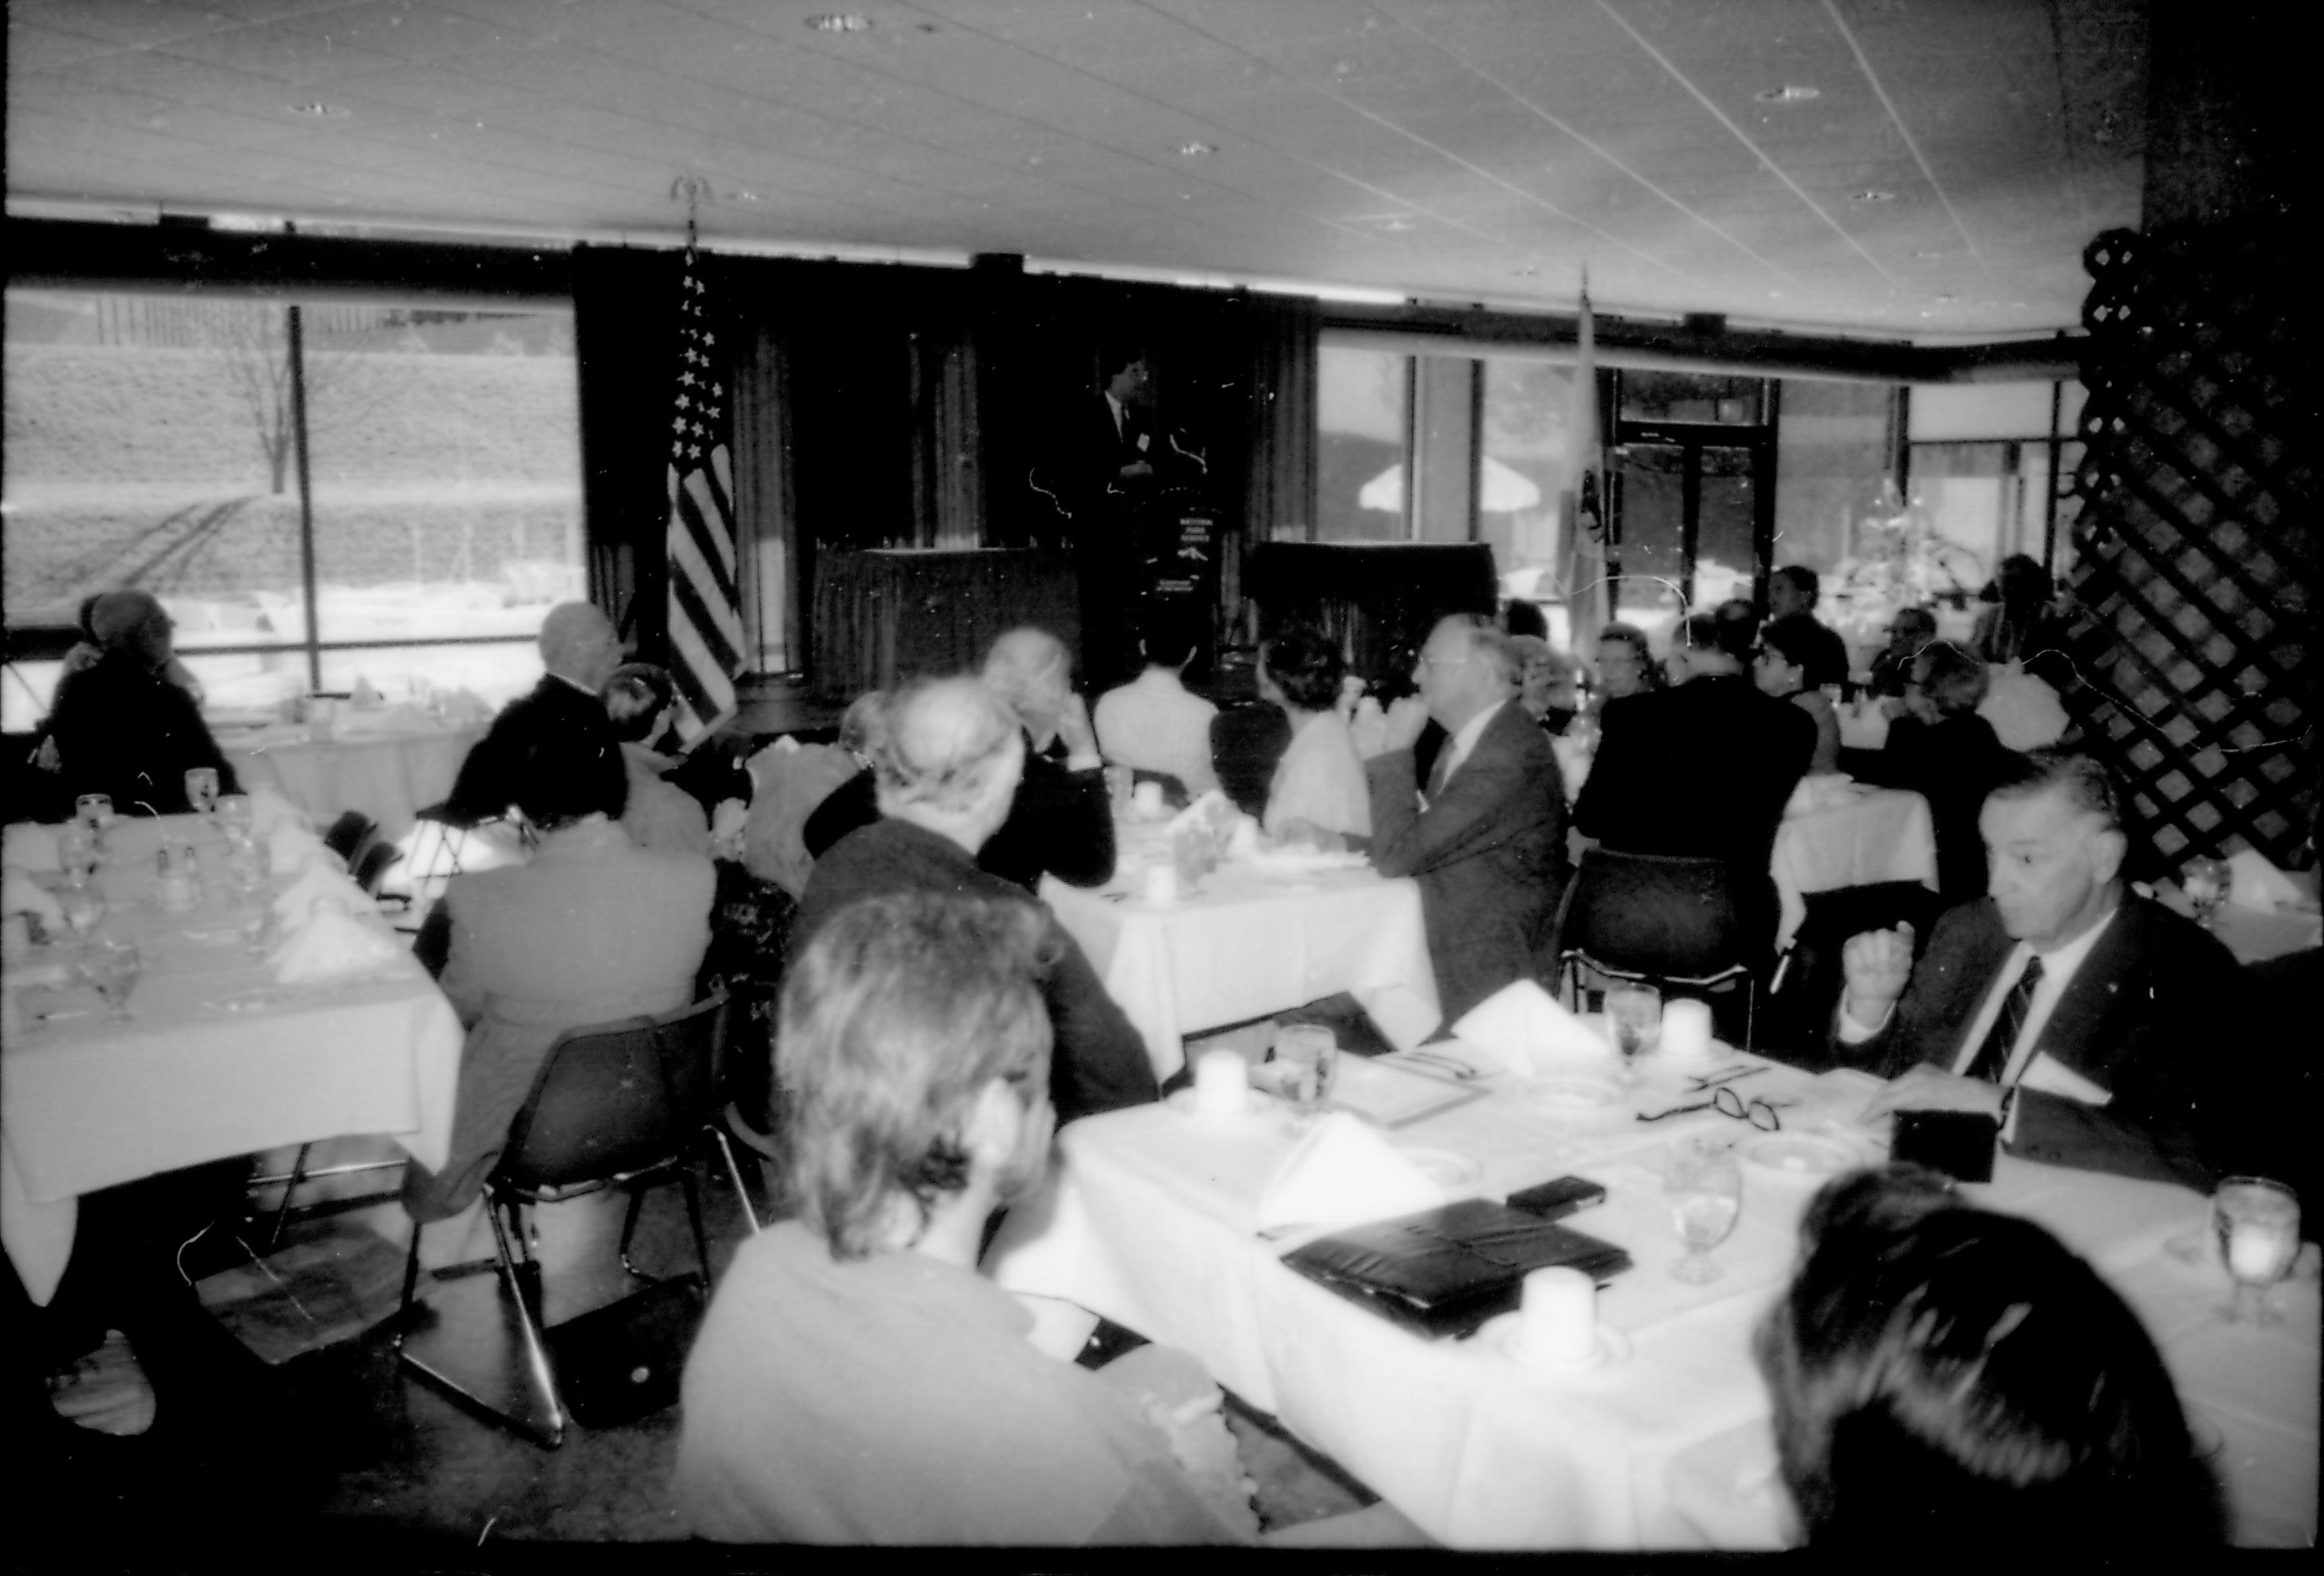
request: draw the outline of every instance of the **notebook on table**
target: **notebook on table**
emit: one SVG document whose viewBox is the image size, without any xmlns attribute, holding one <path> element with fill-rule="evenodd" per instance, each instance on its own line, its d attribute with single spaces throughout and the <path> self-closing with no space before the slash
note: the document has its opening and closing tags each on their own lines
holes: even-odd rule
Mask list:
<svg viewBox="0 0 2324 1576">
<path fill-rule="evenodd" d="M 1526 1272 L 1558 1265 L 1582 1269 L 1601 1285 L 1632 1265 L 1628 1252 L 1611 1243 L 1495 1201 L 1471 1199 L 1406 1216 L 1352 1228 L 1303 1245 L 1283 1257 L 1286 1266 L 1383 1316 L 1427 1338 L 1467 1336 L 1489 1319 L 1517 1307 Z"/>
</svg>

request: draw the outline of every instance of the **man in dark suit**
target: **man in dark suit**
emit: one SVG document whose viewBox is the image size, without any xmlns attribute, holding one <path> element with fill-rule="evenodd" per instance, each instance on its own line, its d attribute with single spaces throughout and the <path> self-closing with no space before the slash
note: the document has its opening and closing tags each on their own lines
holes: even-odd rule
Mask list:
<svg viewBox="0 0 2324 1576">
<path fill-rule="evenodd" d="M 174 662 L 173 622 L 156 597 L 141 590 L 107 593 L 92 604 L 88 620 L 101 655 L 61 685 L 50 724 L 64 782 L 66 805 L 80 794 L 103 793 L 112 797 L 116 813 L 129 816 L 142 806 L 155 814 L 179 814 L 189 809 L 184 779 L 187 770 L 207 767 L 218 772 L 220 793 L 239 792 L 235 773 L 220 751 L 191 694 L 169 677 Z"/>
<path fill-rule="evenodd" d="M 1609 703 L 1602 713 L 1600 745 L 1574 811 L 1575 826 L 1610 850 L 1628 853 L 1722 859 L 1747 942 L 1742 954 L 1757 965 L 1772 947 L 1778 910 L 1771 871 L 1774 842 L 1784 808 L 1814 752 L 1817 727 L 1805 710 L 1759 692 L 1746 671 L 1751 656 L 1741 624 L 1701 613 L 1679 624 L 1666 664 L 1674 687 Z"/>
<path fill-rule="evenodd" d="M 1062 438 L 1068 449 L 1060 458 L 1081 594 L 1084 669 L 1093 683 L 1104 687 L 1136 673 L 1139 664 L 1125 634 L 1139 580 L 1131 516 L 1139 503 L 1153 494 L 1158 484 L 1156 462 L 1160 456 L 1145 410 L 1150 375 L 1142 352 L 1127 344 L 1100 346 L 1096 387 L 1076 395 Z"/>
<path fill-rule="evenodd" d="M 621 643 L 605 614 L 592 604 L 574 601 L 552 606 L 543 622 L 538 640 L 546 671 L 533 690 L 506 705 L 464 761 L 446 805 L 447 818 L 457 825 L 502 818 L 522 797 L 524 764 L 538 739 L 568 733 L 613 744 L 613 730 L 600 692 L 622 659 Z"/>
<path fill-rule="evenodd" d="M 1988 896 L 1947 911 L 1916 966 L 1908 931 L 1872 931 L 1849 939 L 1842 955 L 1847 984 L 1835 1036 L 1837 1055 L 1895 1080 L 1868 1108 L 1868 1117 L 1910 1110 L 1965 1110 L 1997 1117 L 2010 1153 L 2049 1163 L 2204 1186 L 2242 1138 L 2227 1124 L 2223 1061 L 2242 1050 L 2234 1025 L 2244 991 L 2241 971 L 2225 947 L 2200 927 L 2127 889 L 2120 873 L 2126 842 L 2116 790 L 2101 764 L 2083 755 L 2045 751 L 2024 758 L 1987 798 L 1979 824 L 1990 855 Z"/>
<path fill-rule="evenodd" d="M 1384 875 L 1418 878 L 1430 951 L 1445 1022 L 1454 1020 L 1493 992 L 1520 978 L 1536 977 L 1565 880 L 1565 803 L 1559 770 L 1546 738 L 1513 700 L 1518 668 L 1514 648 L 1496 622 L 1473 615 L 1452 615 L 1435 624 L 1417 660 L 1418 694 L 1397 701 L 1388 710 L 1384 737 L 1363 741 L 1373 828 L 1371 861 Z M 1431 719 L 1447 733 L 1423 798 L 1416 783 L 1413 746 Z"/>
<path fill-rule="evenodd" d="M 874 747 L 880 820 L 850 832 L 816 857 L 793 923 L 788 951 L 796 958 L 838 911 L 859 900 L 913 890 L 946 893 L 1037 908 L 1046 924 L 1050 963 L 1041 987 L 1056 1035 L 1049 1084 L 1059 1122 L 1157 1098 L 1157 1086 L 1145 1043 L 1109 996 L 1078 945 L 1022 886 L 978 866 L 977 855 L 1010 816 L 1028 751 L 1017 714 L 987 686 L 967 677 L 913 680 L 893 693 Z"/>
<path fill-rule="evenodd" d="M 1769 578 L 1769 623 L 1792 614 L 1811 615 L 1821 598 L 1820 580 L 1815 571 L 1803 565 L 1790 565 L 1775 570 Z M 1810 680 L 1812 685 L 1840 684 L 1850 672 L 1850 658 L 1847 643 L 1838 631 L 1818 621 L 1812 636 L 1817 656 L 1805 665 L 1818 677 Z"/>
</svg>

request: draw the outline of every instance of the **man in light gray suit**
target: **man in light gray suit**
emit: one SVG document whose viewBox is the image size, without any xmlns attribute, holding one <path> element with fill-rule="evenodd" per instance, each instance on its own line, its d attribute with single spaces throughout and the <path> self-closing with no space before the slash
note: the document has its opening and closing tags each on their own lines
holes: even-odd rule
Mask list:
<svg viewBox="0 0 2324 1576">
<path fill-rule="evenodd" d="M 1476 615 L 1452 615 L 1438 622 L 1422 650 L 1416 674 L 1419 694 L 1396 702 L 1386 714 L 1384 736 L 1363 740 L 1373 826 L 1372 862 L 1383 875 L 1417 877 L 1440 1002 L 1447 1023 L 1517 978 L 1543 978 L 1546 949 L 1566 878 L 1566 805 L 1557 762 L 1545 734 L 1512 700 L 1519 671 L 1515 648 L 1495 623 Z M 1425 797 L 1416 785 L 1413 745 L 1432 718 L 1447 733 Z"/>
</svg>

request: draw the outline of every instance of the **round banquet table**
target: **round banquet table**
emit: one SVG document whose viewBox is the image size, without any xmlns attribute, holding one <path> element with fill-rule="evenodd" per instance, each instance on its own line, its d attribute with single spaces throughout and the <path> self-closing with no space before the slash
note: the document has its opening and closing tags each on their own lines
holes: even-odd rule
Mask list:
<svg viewBox="0 0 2324 1576">
<path fill-rule="evenodd" d="M 1635 1115 L 1690 1102 L 1682 1079 L 1651 1071 L 1619 1106 L 1586 1112 L 1559 1110 L 1508 1072 L 1479 1079 L 1488 1093 L 1386 1132 L 1391 1144 L 1469 1162 L 1475 1175 L 1451 1193 L 1491 1197 L 1571 1173 L 1604 1184 L 1609 1198 L 1566 1224 L 1627 1248 L 1637 1262 L 1600 1294 L 1600 1321 L 1627 1338 L 1627 1353 L 1598 1369 L 1565 1375 L 1519 1366 L 1489 1340 L 1426 1341 L 1330 1292 L 1277 1262 L 1304 1235 L 1258 1236 L 1262 1198 L 1297 1141 L 1280 1117 L 1214 1122 L 1162 1105 L 1084 1118 L 1059 1134 L 1060 1162 L 1046 1188 L 1010 1212 L 986 1264 L 1000 1283 L 1021 1293 L 1064 1299 L 1201 1358 L 1221 1383 L 1323 1451 L 1440 1542 L 1463 1549 L 1778 1548 L 1784 1526 L 1766 1394 L 1750 1354 L 1753 1331 L 1793 1270 L 1800 1215 L 1825 1175 L 1747 1162 L 1742 1220 L 1715 1254 L 1726 1274 L 1705 1286 L 1682 1284 L 1669 1271 L 1680 1254 L 1660 1189 L 1660 1166 L 1672 1140 L 1710 1131 L 1752 1147 L 1764 1136 L 1712 1111 L 1642 1125 Z M 1971 1202 L 2039 1221 L 2089 1259 L 2135 1310 L 2157 1342 L 2227 1490 L 2237 1544 L 2308 1547 L 2316 1528 L 2319 1295 L 2313 1275 L 2273 1289 L 2285 1322 L 2271 1328 L 2220 1321 L 2228 1283 L 2216 1262 L 2184 1262 L 2164 1246 L 2206 1222 L 2207 1201 L 2189 1190 L 2001 1157 L 1991 1184 L 1964 1187 Z M 1739 1090 L 1784 1101 L 1784 1136 L 1816 1136 L 1864 1161 L 1881 1155 L 1873 1135 L 1854 1124 L 1873 1081 L 1765 1064 Z"/>
<path fill-rule="evenodd" d="M 334 738 L 317 741 L 302 727 L 272 727 L 241 734 L 221 733 L 219 743 L 246 789 L 261 786 L 275 788 L 321 827 L 349 809 L 362 812 L 378 824 L 383 838 L 394 842 L 413 829 L 417 810 L 445 799 L 470 748 L 484 733 L 483 726 L 415 731 L 365 733 L 350 730 L 345 718 Z"/>
</svg>

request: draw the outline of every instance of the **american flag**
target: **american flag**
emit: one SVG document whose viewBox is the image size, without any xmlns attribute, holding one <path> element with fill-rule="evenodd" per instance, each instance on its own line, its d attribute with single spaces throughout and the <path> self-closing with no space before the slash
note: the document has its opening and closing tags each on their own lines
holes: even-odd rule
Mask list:
<svg viewBox="0 0 2324 1576">
<path fill-rule="evenodd" d="M 689 745 L 735 711 L 734 677 L 745 649 L 740 606 L 727 412 L 730 404 L 715 355 L 717 336 L 707 327 L 696 250 L 689 234 L 682 282 L 680 342 L 668 484 L 669 630 L 672 675 L 682 701 L 677 725 Z"/>
<path fill-rule="evenodd" d="M 1594 354 L 1594 327 L 1584 272 L 1581 292 L 1577 364 L 1573 373 L 1567 423 L 1569 475 L 1572 480 L 1569 546 L 1568 603 L 1571 645 L 1584 660 L 1594 658 L 1598 633 L 1613 613 L 1612 583 L 1608 579 L 1609 541 L 1600 474 L 1602 462 Z"/>
</svg>

